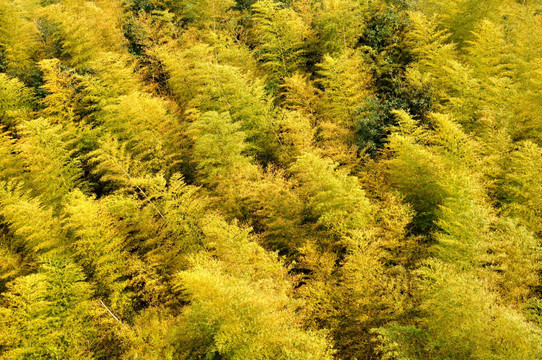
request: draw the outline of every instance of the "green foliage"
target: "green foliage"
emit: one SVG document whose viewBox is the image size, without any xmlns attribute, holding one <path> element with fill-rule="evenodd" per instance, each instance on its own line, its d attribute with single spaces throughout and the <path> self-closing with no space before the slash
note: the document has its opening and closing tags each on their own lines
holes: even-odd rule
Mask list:
<svg viewBox="0 0 542 360">
<path fill-rule="evenodd" d="M 423 271 L 423 275 L 427 277 L 427 283 L 421 288 L 428 292 L 427 301 L 421 307 L 429 315 L 423 322 L 430 332 L 428 347 L 429 353 L 435 353 L 441 358 L 506 359 L 510 358 L 525 359 L 532 359 L 540 356 L 540 331 L 515 311 L 500 305 L 496 295 L 488 290 L 483 280 L 466 273 L 459 272 L 450 265 L 435 263 Z"/>
<path fill-rule="evenodd" d="M 25 256 L 33 257 L 34 253 L 45 253 L 49 251 L 57 251 L 61 250 L 63 246 L 65 233 L 60 223 L 54 217 L 51 209 L 45 209 L 43 205 L 38 198 L 34 198 L 22 189 L 22 185 L 14 183 L 3 183 L 0 191 L 1 213 L 3 220 L 10 228 L 12 235 L 8 242 L 10 248 L 17 251 Z"/>
<path fill-rule="evenodd" d="M 319 78 L 316 84 L 323 89 L 317 103 L 319 122 L 317 143 L 324 149 L 324 154 L 341 163 L 346 164 L 355 162 L 356 151 L 355 146 L 355 134 L 354 119 L 360 104 L 371 92 L 371 84 L 372 80 L 367 68 L 359 53 L 345 53 L 338 57 L 324 56 L 323 62 L 317 65 Z"/>
<path fill-rule="evenodd" d="M 395 153 L 394 158 L 387 160 L 390 179 L 396 188 L 404 194 L 406 200 L 411 203 L 416 213 L 412 223 L 423 231 L 432 229 L 436 220 L 436 211 L 446 195 L 445 191 L 439 183 L 442 176 L 442 165 L 437 157 L 424 146 L 427 136 L 423 130 L 417 126 L 415 121 L 404 112 L 397 113 L 399 123 L 397 132 L 392 134 L 389 139 L 389 149 Z"/>
<path fill-rule="evenodd" d="M 113 103 L 104 107 L 97 120 L 103 123 L 103 126 L 125 144 L 132 157 L 144 163 L 149 172 L 154 173 L 174 169 L 181 159 L 180 151 L 176 149 L 179 138 L 180 127 L 168 109 L 168 103 L 147 93 L 133 92 L 128 95 L 119 96 Z"/>
<path fill-rule="evenodd" d="M 3 302 L 9 305 L 0 308 L 1 313 L 0 328 L 2 349 L 0 353 L 3 359 L 42 358 L 69 359 L 92 359 L 104 354 L 103 343 L 104 329 L 111 326 L 105 317 L 105 310 L 92 300 L 93 293 L 80 268 L 63 256 L 45 257 L 37 273 L 18 278 L 8 286 L 8 290 L 3 296 Z"/>
<path fill-rule="evenodd" d="M 542 180 L 542 173 L 539 165 L 542 157 L 541 148 L 530 141 L 519 143 L 517 149 L 510 154 L 509 159 L 506 165 L 509 171 L 505 176 L 502 192 L 505 205 L 506 212 L 519 219 L 535 233 L 540 234 L 542 230 L 540 222 L 542 207 L 542 199 L 539 191 Z"/>
<path fill-rule="evenodd" d="M 72 72 L 62 70 L 59 58 L 43 60 L 39 63 L 40 69 L 43 73 L 43 78 L 44 84 L 42 87 L 47 93 L 41 104 L 45 106 L 43 113 L 48 116 L 56 119 L 60 122 L 67 122 L 73 120 L 76 114 L 74 100 L 76 99 L 77 83 L 77 76 Z"/>
<path fill-rule="evenodd" d="M 39 1 L 35 0 L 29 1 L 5 1 L 0 6 L 0 46 L 2 54 L 2 59 L 0 67 L 2 71 L 6 71 L 8 75 L 18 77 L 26 83 L 36 85 L 39 74 L 35 61 L 39 57 L 40 47 L 38 36 L 38 28 L 32 19 L 36 11 L 39 7 Z"/>
<path fill-rule="evenodd" d="M 298 189 L 301 199 L 305 198 L 308 218 L 340 235 L 347 234 L 351 231 L 362 228 L 371 220 L 371 206 L 358 182 L 357 178 L 348 175 L 346 171 L 337 169 L 337 164 L 333 163 L 330 159 L 322 158 L 312 153 L 307 153 L 302 156 L 292 165 L 291 170 L 295 175 L 300 184 Z"/>
<path fill-rule="evenodd" d="M 187 324 L 189 330 L 181 337 L 180 358 L 211 358 L 240 359 L 249 357 L 256 359 L 331 359 L 331 352 L 326 349 L 326 340 L 319 335 L 303 331 L 296 326 L 294 314 L 283 291 L 279 292 L 263 284 L 255 287 L 245 280 L 233 278 L 223 273 L 219 266 L 211 261 L 207 261 L 202 264 L 197 264 L 191 271 L 180 274 L 180 280 L 192 303 L 183 315 L 181 321 Z"/>
<path fill-rule="evenodd" d="M 379 328 L 372 330 L 377 336 L 376 340 L 378 344 L 378 350 L 382 359 L 387 360 L 407 360 L 422 359 L 424 355 L 423 344 L 426 341 L 427 335 L 424 331 L 414 326 L 404 326 L 393 324 L 383 328 Z"/>
<path fill-rule="evenodd" d="M 22 165 L 20 159 L 17 158 L 15 148 L 15 139 L 7 132 L 2 132 L 0 135 L 0 178 L 4 181 L 14 180 L 22 175 L 21 168 Z"/>
<path fill-rule="evenodd" d="M 330 251 L 319 251 L 315 244 L 308 243 L 299 250 L 303 255 L 300 266 L 310 271 L 300 290 L 300 294 L 307 303 L 306 308 L 309 324 L 318 328 L 323 327 L 329 329 L 335 339 L 338 356 L 342 358 L 359 358 L 365 356 L 372 358 L 379 358 L 375 346 L 375 336 L 372 329 L 404 317 L 411 307 L 408 298 L 411 284 L 409 272 L 404 266 L 397 264 L 400 258 L 396 252 L 389 253 L 390 249 L 397 248 L 405 241 L 404 236 L 406 222 L 384 225 L 385 221 L 396 221 L 384 213 L 392 211 L 400 211 L 396 205 L 387 204 L 388 209 L 381 208 L 378 215 L 378 227 L 371 223 L 370 230 L 362 231 L 344 239 L 346 247 L 344 258 L 340 259 L 337 255 Z M 387 229 L 379 233 L 379 226 Z"/>
<path fill-rule="evenodd" d="M 484 0 L 480 1 L 466 0 L 442 1 L 444 0 L 423 0 L 418 2 L 417 7 L 424 10 L 424 12 L 436 16 L 442 27 L 449 30 L 452 34 L 453 41 L 461 44 L 470 39 L 473 30 L 477 23 L 485 18 L 493 18 L 498 17 L 499 6 L 505 2 L 501 0 Z"/>
<path fill-rule="evenodd" d="M 340 359 L 344 360 L 501 359 L 542 359 L 541 241 L 542 231 L 542 96 L 540 1 L 470 0 L 5 0 L 0 2 L 0 349 L 0 359 Z"/>
<path fill-rule="evenodd" d="M 409 21 L 404 11 L 401 11 L 399 6 L 394 5 L 393 2 L 381 1 L 375 1 L 369 8 L 369 15 L 366 20 L 367 24 L 358 42 L 369 51 L 370 56 L 374 58 L 375 67 L 373 69 L 376 75 L 377 80 L 384 89 L 389 86 L 395 74 L 403 68 L 410 60 L 411 55 L 409 46 L 406 40 L 406 34 L 409 29 L 410 25 Z"/>
<path fill-rule="evenodd" d="M 199 119 L 192 123 L 191 130 L 194 137 L 194 143 L 193 154 L 202 183 L 207 185 L 219 195 L 222 206 L 230 213 L 236 213 L 243 217 L 243 207 L 242 203 L 247 191 L 260 176 L 259 168 L 250 162 L 250 158 L 241 153 L 246 149 L 245 134 L 239 130 L 239 123 L 233 123 L 228 113 L 219 114 L 215 112 L 209 112 L 201 115 Z"/>
<path fill-rule="evenodd" d="M 226 113 L 219 114 L 215 112 L 204 113 L 204 114 L 192 124 L 192 131 L 195 137 L 194 148 L 194 154 L 198 163 L 198 167 L 202 173 L 205 182 L 216 183 L 220 182 L 219 176 L 230 176 L 233 174 L 239 174 L 242 170 L 251 168 L 250 160 L 241 153 L 246 149 L 245 138 L 245 134 L 239 131 L 240 127 L 238 123 L 232 123 L 231 117 Z"/>
<path fill-rule="evenodd" d="M 248 139 L 252 144 L 253 152 L 263 163 L 272 160 L 275 156 L 276 147 L 274 134 L 276 130 L 273 123 L 269 100 L 265 93 L 262 82 L 237 64 L 230 64 L 232 54 L 223 49 L 214 49 L 205 43 L 195 43 L 189 48 L 176 51 L 166 47 L 157 50 L 158 57 L 163 61 L 170 75 L 169 85 L 183 111 L 187 114 L 197 114 L 211 111 L 224 112 L 229 112 L 233 121 L 241 123 L 241 129 L 246 132 Z M 242 57 L 234 62 L 246 62 L 242 53 Z M 221 61 L 221 56 L 226 57 Z"/>
<path fill-rule="evenodd" d="M 237 359 L 249 357 L 260 359 L 330 359 L 331 354 L 325 338 L 320 334 L 302 330 L 301 325 L 295 313 L 295 304 L 288 299 L 290 291 L 285 270 L 273 255 L 269 254 L 250 239 L 247 230 L 230 225 L 215 217 L 210 217 L 203 226 L 209 253 L 202 253 L 193 260 L 194 264 L 190 270 L 179 273 L 179 285 L 190 299 L 190 305 L 181 317 L 180 321 L 187 324 L 188 331 L 181 336 L 180 350 L 181 358 L 206 358 L 223 357 L 229 359 Z"/>
<path fill-rule="evenodd" d="M 409 16 L 413 29 L 407 35 L 407 41 L 412 43 L 413 52 L 417 61 L 411 64 L 407 71 L 407 78 L 411 83 L 420 87 L 429 87 L 435 99 L 436 110 L 446 112 L 453 110 L 455 115 L 463 119 L 469 119 L 473 115 L 473 111 L 466 99 L 468 95 L 475 87 L 475 83 L 472 77 L 470 68 L 459 62 L 455 44 L 449 42 L 450 34 L 444 30 L 440 30 L 432 20 L 422 13 L 412 12 Z"/>
<path fill-rule="evenodd" d="M 510 358 L 525 359 L 533 359 L 540 356 L 540 329 L 529 322 L 518 312 L 500 304 L 497 295 L 489 289 L 486 282 L 474 275 L 458 270 L 452 266 L 435 261 L 420 270 L 424 280 L 420 290 L 424 291 L 424 301 L 420 308 L 425 314 L 419 327 L 394 325 L 377 330 L 381 350 L 385 359 L 423 359 L 427 358 L 444 359 L 506 359 Z"/>
<path fill-rule="evenodd" d="M 313 6 L 310 12 L 314 12 L 316 25 L 317 37 L 324 54 L 331 54 L 340 53 L 348 49 L 354 48 L 357 44 L 358 38 L 367 25 L 364 21 L 367 15 L 367 5 L 357 1 L 339 0 L 326 0 L 321 2 L 320 8 Z"/>
<path fill-rule="evenodd" d="M 276 119 L 277 133 L 277 138 L 280 140 L 281 150 L 278 161 L 282 164 L 291 164 L 299 155 L 312 149 L 314 144 L 315 136 L 317 132 L 313 126 L 311 120 L 311 116 L 304 115 L 299 111 L 285 111 L 281 114 L 278 114 L 278 118 Z"/>
<path fill-rule="evenodd" d="M 83 0 L 76 0 L 60 3 L 55 3 L 40 9 L 40 14 L 44 23 L 54 25 L 57 29 L 51 34 L 52 40 L 61 44 L 61 51 L 63 59 L 67 60 L 69 64 L 75 67 L 83 67 L 88 66 L 90 62 L 101 57 L 106 52 L 123 52 L 126 41 L 121 30 L 122 14 L 122 2 L 112 0 L 102 0 L 90 3 Z"/>
<path fill-rule="evenodd" d="M 366 17 L 366 26 L 358 41 L 358 46 L 365 54 L 374 79 L 375 92 L 373 96 L 368 97 L 361 103 L 358 111 L 359 115 L 356 120 L 357 140 L 358 146 L 373 154 L 386 143 L 389 132 L 389 126 L 396 125 L 396 119 L 393 113 L 396 110 L 404 110 L 416 117 L 423 118 L 432 109 L 434 100 L 431 88 L 426 84 L 412 81 L 408 75 L 408 68 L 414 60 L 416 45 L 409 41 L 409 37 L 413 29 L 412 21 L 405 10 L 406 6 L 403 1 L 376 1 L 368 3 L 369 8 Z"/>
<path fill-rule="evenodd" d="M 24 169 L 30 173 L 29 184 L 34 195 L 40 195 L 46 205 L 58 205 L 64 196 L 80 184 L 80 179 L 82 172 L 79 161 L 73 156 L 75 151 L 72 141 L 76 139 L 74 132 L 66 129 L 61 125 L 52 125 L 47 119 L 39 118 L 33 120 L 25 121 L 17 128 L 22 138 L 17 142 L 16 148 L 23 163 Z"/>
<path fill-rule="evenodd" d="M 249 195 L 252 212 L 251 216 L 252 224 L 260 234 L 262 243 L 267 248 L 278 252 L 282 255 L 293 255 L 302 244 L 306 235 L 305 231 L 302 227 L 304 206 L 302 198 L 294 190 L 294 181 L 288 179 L 284 171 L 276 168 L 268 168 L 259 181 L 251 187 Z"/>
<path fill-rule="evenodd" d="M 264 68 L 268 71 L 271 84 L 280 82 L 283 77 L 290 75 L 302 65 L 304 61 L 304 40 L 309 34 L 310 30 L 293 9 L 284 6 L 272 0 L 262 0 L 257 2 L 252 5 L 251 9 L 253 13 L 252 22 L 253 20 L 252 40 L 256 48 L 256 56 Z"/>
<path fill-rule="evenodd" d="M 112 309 L 121 311 L 123 315 L 128 313 L 134 305 L 131 301 L 132 293 L 128 287 L 128 281 L 126 277 L 130 276 L 130 256 L 125 250 L 125 240 L 122 235 L 115 227 L 116 220 L 101 203 L 87 197 L 77 190 L 70 195 L 69 202 L 66 206 L 66 228 L 72 231 L 74 239 L 71 245 L 75 258 L 82 263 L 86 274 L 92 274 L 93 279 L 97 282 L 96 292 L 101 296 L 105 296 L 109 298 Z"/>
<path fill-rule="evenodd" d="M 235 4 L 234 0 L 184 0 L 175 3 L 175 6 L 181 8 L 181 15 L 184 21 L 188 23 L 194 23 L 198 26 L 205 26 L 210 28 L 215 31 L 220 27 L 220 24 L 228 20 L 228 13 Z"/>
<path fill-rule="evenodd" d="M 331 351 L 324 336 L 316 332 L 303 330 L 295 310 L 295 304 L 290 297 L 291 287 L 286 271 L 273 255 L 258 246 L 248 234 L 250 229 L 244 229 L 227 223 L 219 217 L 212 215 L 204 218 L 202 228 L 205 238 L 204 242 L 207 250 L 190 259 L 190 268 L 179 273 L 176 280 L 182 296 L 191 302 L 179 316 L 157 309 L 147 311 L 136 320 L 138 334 L 149 340 L 146 344 L 136 337 L 132 353 L 134 357 L 159 358 L 163 356 L 183 359 L 210 358 L 242 359 L 248 357 L 258 359 L 331 359 Z M 147 331 L 150 324 L 167 329 L 160 338 Z"/>
<path fill-rule="evenodd" d="M 121 143 L 114 137 L 106 136 L 100 143 L 99 148 L 87 154 L 89 158 L 88 162 L 91 166 L 92 173 L 97 176 L 107 190 L 114 190 L 126 188 L 131 189 L 152 181 L 149 176 L 146 176 L 144 164 L 132 158 L 131 154 L 126 149 L 126 145 Z"/>
<path fill-rule="evenodd" d="M 408 275 L 407 271 L 401 266 L 387 267 L 381 259 L 385 254 L 377 238 L 359 236 L 354 242 L 341 270 L 342 274 L 341 285 L 336 291 L 340 292 L 342 298 L 338 307 L 343 319 L 341 324 L 335 331 L 335 337 L 341 341 L 348 339 L 348 346 L 341 346 L 341 353 L 360 357 L 368 353 L 375 357 L 374 338 L 371 329 L 401 318 L 409 308 L 407 295 L 409 290 Z"/>
<path fill-rule="evenodd" d="M 26 88 L 17 78 L 10 78 L 4 74 L 0 74 L 0 123 L 5 127 L 9 129 L 14 129 L 19 122 L 31 113 L 33 105 L 33 95 L 30 89 Z"/>
<path fill-rule="evenodd" d="M 358 53 L 345 53 L 338 57 L 325 56 L 323 61 L 319 66 L 318 74 L 322 77 L 318 80 L 318 84 L 323 89 L 323 93 L 320 106 L 323 117 L 346 127 L 352 123 L 352 119 L 359 105 L 365 97 L 369 96 L 370 88 L 371 78 L 363 61 Z"/>
</svg>

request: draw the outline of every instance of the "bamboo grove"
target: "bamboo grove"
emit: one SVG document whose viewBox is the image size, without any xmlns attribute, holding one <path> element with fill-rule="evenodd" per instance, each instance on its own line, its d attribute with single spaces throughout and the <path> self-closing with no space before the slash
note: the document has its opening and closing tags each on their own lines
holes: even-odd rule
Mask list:
<svg viewBox="0 0 542 360">
<path fill-rule="evenodd" d="M 428 359 L 537 360 L 542 353 L 542 0 L 1 0 L 0 15 L 0 359 L 40 359 L 423 360 Z"/>
</svg>

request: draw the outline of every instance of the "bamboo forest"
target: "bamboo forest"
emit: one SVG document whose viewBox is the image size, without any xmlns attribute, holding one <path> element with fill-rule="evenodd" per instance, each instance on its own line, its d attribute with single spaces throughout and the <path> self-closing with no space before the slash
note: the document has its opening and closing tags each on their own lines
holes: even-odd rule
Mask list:
<svg viewBox="0 0 542 360">
<path fill-rule="evenodd" d="M 0 359 L 105 360 L 542 360 L 542 0 L 0 0 Z"/>
</svg>

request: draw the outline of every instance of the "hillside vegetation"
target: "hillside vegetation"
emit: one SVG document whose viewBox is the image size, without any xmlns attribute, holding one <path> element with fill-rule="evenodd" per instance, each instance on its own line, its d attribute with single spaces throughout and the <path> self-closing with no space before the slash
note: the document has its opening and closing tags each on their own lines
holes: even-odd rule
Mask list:
<svg viewBox="0 0 542 360">
<path fill-rule="evenodd" d="M 0 0 L 0 359 L 281 360 L 538 360 L 542 354 L 542 0 Z"/>
</svg>

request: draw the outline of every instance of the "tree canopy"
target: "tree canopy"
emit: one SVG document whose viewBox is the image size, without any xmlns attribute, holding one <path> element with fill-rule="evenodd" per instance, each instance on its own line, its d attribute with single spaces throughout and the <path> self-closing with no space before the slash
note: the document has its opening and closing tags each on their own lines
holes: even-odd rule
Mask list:
<svg viewBox="0 0 542 360">
<path fill-rule="evenodd" d="M 0 340 L 0 359 L 338 360 L 513 359 L 542 359 L 542 6 L 540 0 L 5 0 L 0 1 Z"/>
</svg>

